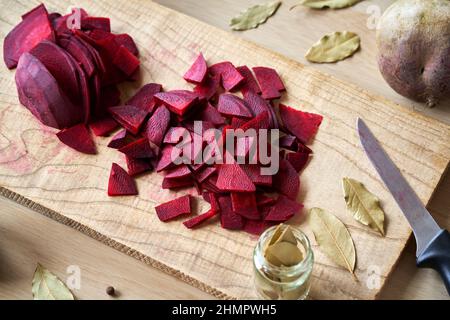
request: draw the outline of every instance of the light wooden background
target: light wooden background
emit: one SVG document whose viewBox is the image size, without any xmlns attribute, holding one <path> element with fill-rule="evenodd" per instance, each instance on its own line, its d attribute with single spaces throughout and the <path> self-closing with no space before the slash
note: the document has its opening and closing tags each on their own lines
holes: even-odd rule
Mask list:
<svg viewBox="0 0 450 320">
<path fill-rule="evenodd" d="M 31 278 L 36 262 L 40 262 L 65 279 L 65 269 L 70 265 L 79 265 L 82 272 L 82 289 L 74 293 L 80 298 L 107 298 L 104 290 L 107 285 L 114 285 L 121 293 L 121 298 L 205 298 L 209 296 L 204 293 L 97 242 L 69 228 L 43 217 L 2 198 L 0 226 L 0 298 L 29 298 Z M 363 50 L 353 58 L 339 64 L 318 66 L 322 70 L 404 103 L 410 103 L 398 97 L 383 82 L 374 62 L 375 49 L 372 31 L 367 30 L 365 9 L 370 2 L 363 3 L 354 8 L 337 12 L 311 12 L 300 8 L 292 12 L 287 9 L 294 1 L 285 1 L 281 9 L 271 21 L 257 30 L 238 34 L 303 62 L 303 54 L 309 45 L 326 32 L 341 29 L 350 29 L 359 33 L 363 39 Z M 429 270 L 417 270 L 414 266 L 414 245 L 410 245 L 383 293 L 382 298 L 447 298 L 445 290 L 435 274 Z M 255 1 L 172 1 L 158 1 L 214 25 L 225 28 L 230 17 Z M 450 189 L 450 177 L 443 182 L 430 206 L 441 221 L 448 221 L 448 212 L 450 201 L 445 196 Z M 450 113 L 443 108 L 431 111 L 434 116 L 441 117 L 450 123 Z M 391 1 L 378 1 L 384 6 Z M 415 105 L 415 109 L 422 110 L 423 106 Z"/>
</svg>

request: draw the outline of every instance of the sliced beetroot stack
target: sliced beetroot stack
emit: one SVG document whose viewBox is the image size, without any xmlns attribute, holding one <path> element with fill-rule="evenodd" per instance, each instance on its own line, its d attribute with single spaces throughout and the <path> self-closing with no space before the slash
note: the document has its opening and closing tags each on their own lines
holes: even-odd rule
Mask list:
<svg viewBox="0 0 450 320">
<path fill-rule="evenodd" d="M 5 65 L 11 69 L 17 66 L 16 81 L 20 102 L 40 121 L 45 125 L 64 130 L 59 136 L 66 136 L 72 126 L 76 132 L 81 124 L 90 125 L 95 135 L 102 136 L 110 134 L 118 125 L 107 110 L 111 107 L 120 105 L 120 92 L 116 85 L 122 82 L 134 80 L 139 70 L 138 52 L 135 43 L 129 35 L 111 33 L 109 18 L 89 16 L 84 9 L 73 9 L 72 13 L 63 16 L 57 13 L 48 13 L 46 7 L 42 4 L 22 16 L 22 20 L 5 38 L 3 45 Z M 86 144 L 85 131 L 82 136 L 72 135 L 69 140 L 60 139 L 71 147 Z M 81 152 L 88 150 L 92 154 L 92 148 L 77 148 Z"/>
<path fill-rule="evenodd" d="M 247 66 L 236 67 L 228 61 L 209 66 L 201 52 L 183 77 L 188 82 L 194 84 L 193 90 L 180 89 L 164 92 L 159 84 L 147 84 L 123 105 L 109 108 L 109 112 L 124 129 L 115 135 L 108 145 L 125 154 L 129 176 L 136 176 L 154 170 L 164 175 L 162 189 L 177 190 L 194 187 L 203 198 L 211 204 L 211 208 L 182 222 L 189 229 L 197 228 L 209 221 L 220 221 L 221 227 L 232 230 L 243 230 L 252 234 L 259 234 L 272 225 L 288 220 L 300 212 L 303 206 L 296 201 L 300 188 L 299 172 L 305 167 L 312 152 L 305 144 L 310 142 L 322 120 L 321 116 L 299 111 L 287 106 L 277 105 L 275 101 L 285 89 L 281 79 L 274 69 L 261 67 L 253 68 L 256 78 Z M 283 128 L 278 149 L 266 146 L 271 151 L 280 156 L 278 173 L 266 176 L 261 170 L 264 166 L 258 158 L 254 163 L 238 164 L 238 157 L 249 160 L 250 145 L 258 140 L 250 137 L 237 138 L 234 157 L 228 154 L 219 155 L 223 159 L 232 158 L 221 164 L 209 162 L 216 155 L 213 147 L 206 152 L 212 144 L 222 145 L 228 129 L 254 130 Z M 158 216 L 161 221 L 179 220 L 193 211 L 192 196 L 184 196 L 155 207 Z M 191 156 L 191 162 L 177 162 L 174 157 L 182 158 L 187 155 Z M 202 123 L 202 137 L 195 129 L 195 121 Z M 233 93 L 229 90 L 241 90 L 243 99 Z M 220 135 L 210 135 L 209 129 L 217 129 Z M 199 162 L 195 162 L 198 154 L 206 156 Z M 195 141 L 200 137 L 200 143 Z"/>
<path fill-rule="evenodd" d="M 109 141 L 108 147 L 117 149 L 126 162 L 127 170 L 114 163 L 111 168 L 108 189 L 109 196 L 137 195 L 135 178 L 153 170 L 165 176 L 161 188 L 175 190 L 192 187 L 211 205 L 209 209 L 182 222 L 188 229 L 195 229 L 208 222 L 219 221 L 223 228 L 259 234 L 271 225 L 286 221 L 301 212 L 302 205 L 296 201 L 300 190 L 299 173 L 305 168 L 312 152 L 306 145 L 311 142 L 322 121 L 322 116 L 297 110 L 277 102 L 286 88 L 276 70 L 266 67 L 235 66 L 229 61 L 220 62 L 209 66 L 202 53 L 198 54 L 190 67 L 179 73 L 193 88 L 164 91 L 161 84 L 147 83 L 122 105 L 117 83 L 136 79 L 139 71 L 138 48 L 129 34 L 112 34 L 109 18 L 93 17 L 80 8 L 67 15 L 51 14 L 41 5 L 23 16 L 22 22 L 11 31 L 4 41 L 4 60 L 9 69 L 17 65 L 16 80 L 20 102 L 45 125 L 61 129 L 57 135 L 61 141 L 74 149 L 87 154 L 97 153 L 87 126 L 98 136 L 105 136 L 122 127 Z M 155 207 L 158 218 L 162 221 L 178 220 L 192 213 L 194 197 L 187 195 Z M 225 146 L 225 139 L 231 129 L 256 131 L 256 137 L 238 137 L 234 149 L 234 155 L 226 150 L 221 154 L 220 147 Z M 279 170 L 269 175 L 262 173 L 270 164 L 261 156 L 250 157 L 252 148 L 258 151 L 262 148 L 279 157 Z M 281 129 L 278 147 L 267 142 L 258 146 L 261 129 Z M 202 124 L 202 132 L 195 131 L 197 122 Z M 77 30 L 74 17 L 80 18 Z"/>
</svg>

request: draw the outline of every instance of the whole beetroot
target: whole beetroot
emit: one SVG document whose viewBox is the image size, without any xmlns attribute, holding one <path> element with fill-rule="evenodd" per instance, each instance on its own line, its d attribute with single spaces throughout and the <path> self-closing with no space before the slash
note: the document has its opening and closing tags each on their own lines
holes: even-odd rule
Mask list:
<svg viewBox="0 0 450 320">
<path fill-rule="evenodd" d="M 377 32 L 378 62 L 381 73 L 390 86 L 401 95 L 417 101 L 425 102 L 430 107 L 434 106 L 442 99 L 450 96 L 450 0 L 399 0 L 389 7 L 380 19 Z"/>
</svg>

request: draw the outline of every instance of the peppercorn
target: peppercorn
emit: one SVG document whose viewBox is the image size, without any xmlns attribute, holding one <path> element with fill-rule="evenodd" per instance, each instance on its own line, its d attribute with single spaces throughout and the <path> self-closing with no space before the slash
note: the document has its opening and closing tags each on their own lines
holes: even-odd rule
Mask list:
<svg viewBox="0 0 450 320">
<path fill-rule="evenodd" d="M 110 286 L 109 285 L 106 289 L 106 293 L 110 296 L 115 296 L 115 291 L 114 287 Z"/>
</svg>

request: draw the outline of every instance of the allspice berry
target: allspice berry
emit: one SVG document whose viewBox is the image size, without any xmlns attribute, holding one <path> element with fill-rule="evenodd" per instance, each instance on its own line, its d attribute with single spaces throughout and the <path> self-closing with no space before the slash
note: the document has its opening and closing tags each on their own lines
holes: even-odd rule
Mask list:
<svg viewBox="0 0 450 320">
<path fill-rule="evenodd" d="M 109 285 L 106 289 L 106 293 L 110 296 L 115 296 L 115 291 L 114 287 L 110 286 Z"/>
</svg>

